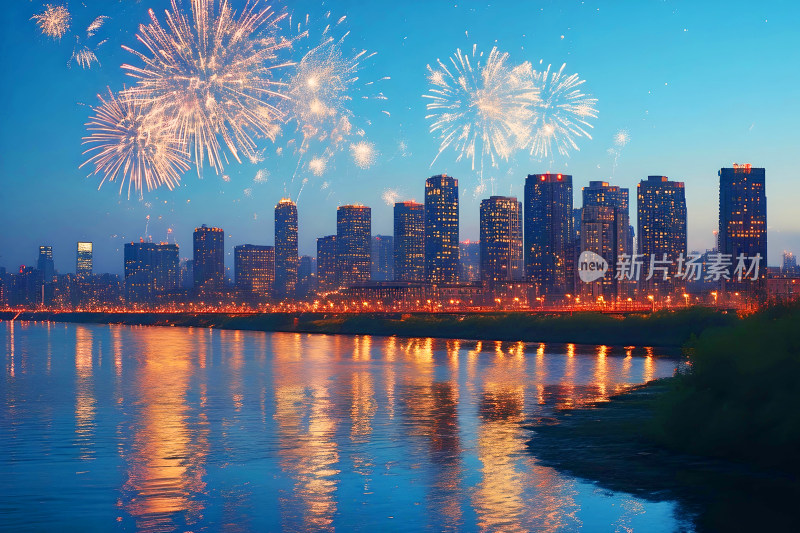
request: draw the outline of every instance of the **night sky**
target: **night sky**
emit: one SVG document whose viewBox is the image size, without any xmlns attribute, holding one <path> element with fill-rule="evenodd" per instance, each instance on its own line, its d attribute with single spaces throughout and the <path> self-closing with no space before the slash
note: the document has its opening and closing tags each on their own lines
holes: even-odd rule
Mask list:
<svg viewBox="0 0 800 533">
<path fill-rule="evenodd" d="M 711 248 L 718 215 L 718 168 L 744 162 L 767 169 L 769 264 L 779 264 L 782 250 L 800 252 L 800 224 L 795 220 L 800 189 L 796 168 L 800 143 L 798 132 L 800 71 L 799 5 L 793 2 L 553 1 L 446 2 L 412 1 L 398 2 L 339 0 L 327 3 L 299 1 L 284 5 L 296 19 L 309 14 L 312 21 L 347 19 L 336 31 L 349 30 L 344 50 L 377 52 L 359 69 L 359 81 L 376 81 L 368 90 L 361 83 L 352 100 L 353 119 L 380 154 L 369 169 L 358 168 L 344 150 L 320 177 L 311 176 L 299 199 L 300 254 L 315 255 L 317 237 L 335 233 L 337 205 L 361 203 L 372 207 L 373 234 L 392 234 L 392 208 L 382 199 L 387 189 L 397 190 L 400 199 L 422 200 L 425 177 L 443 172 L 458 177 L 462 190 L 461 239 L 478 239 L 478 203 L 492 191 L 473 197 L 478 174 L 453 151 L 445 151 L 431 168 L 439 143 L 426 120 L 427 65 L 450 57 L 457 48 L 488 51 L 494 46 L 509 53 L 512 62 L 530 61 L 536 69 L 551 64 L 586 80 L 582 89 L 599 100 L 590 139 L 578 139 L 579 151 L 539 160 L 522 151 L 483 174 L 494 179 L 496 194 L 522 196 L 525 175 L 549 170 L 573 174 L 576 207 L 580 207 L 580 188 L 592 180 L 606 180 L 631 189 L 631 219 L 635 227 L 635 185 L 648 175 L 665 175 L 687 183 L 689 249 Z M 87 176 L 81 142 L 96 94 L 134 83 L 119 66 L 135 60 L 121 45 L 136 47 L 138 24 L 148 22 L 147 9 L 153 8 L 162 23 L 168 0 L 69 1 L 73 28 L 58 42 L 41 34 L 31 16 L 43 10 L 43 1 L 16 0 L 5 3 L 0 37 L 5 53 L 0 56 L 2 119 L 0 141 L 0 265 L 12 269 L 35 262 L 39 244 L 53 245 L 56 268 L 62 273 L 75 271 L 75 241 L 94 241 L 96 272 L 122 273 L 122 244 L 142 238 L 179 243 L 182 257 L 191 257 L 191 230 L 204 223 L 224 228 L 229 262 L 235 244 L 273 244 L 273 208 L 284 193 L 296 199 L 301 176 L 292 182 L 296 159 L 276 149 L 286 146 L 288 136 L 260 142 L 264 160 L 256 164 L 233 162 L 225 167 L 226 181 L 207 166 L 200 180 L 194 168 L 186 173 L 178 190 L 161 189 L 128 199 L 113 183 L 98 190 L 99 178 Z M 87 70 L 68 64 L 77 35 L 99 14 L 110 17 L 93 41 L 108 39 L 96 52 L 100 63 Z M 614 164 L 614 135 L 623 129 L 631 136 Z M 388 99 L 361 98 L 381 91 Z"/>
</svg>

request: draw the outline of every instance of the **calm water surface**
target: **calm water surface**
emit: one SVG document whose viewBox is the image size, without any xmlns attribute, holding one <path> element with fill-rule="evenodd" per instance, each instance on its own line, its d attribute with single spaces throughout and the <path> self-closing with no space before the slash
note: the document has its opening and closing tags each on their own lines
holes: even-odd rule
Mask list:
<svg viewBox="0 0 800 533">
<path fill-rule="evenodd" d="M 197 329 L 1 322 L 0 345 L 4 351 L 4 373 L 0 382 L 0 529 L 189 531 L 349 530 L 552 531 L 673 531 L 687 527 L 675 502 L 647 502 L 627 494 L 608 492 L 537 463 L 524 445 L 531 435 L 522 425 L 559 409 L 598 400 L 653 378 L 672 375 L 676 360 L 596 347 L 248 332 Z"/>
</svg>

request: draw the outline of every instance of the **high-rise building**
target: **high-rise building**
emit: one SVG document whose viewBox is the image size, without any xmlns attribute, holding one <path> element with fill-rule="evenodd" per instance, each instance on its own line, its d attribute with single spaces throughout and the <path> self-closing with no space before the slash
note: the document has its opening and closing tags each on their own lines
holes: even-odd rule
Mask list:
<svg viewBox="0 0 800 533">
<path fill-rule="evenodd" d="M 298 217 L 296 204 L 288 198 L 282 198 L 275 208 L 275 279 L 274 292 L 277 300 L 294 299 L 298 275 Z"/>
<path fill-rule="evenodd" d="M 44 283 L 52 283 L 55 276 L 54 262 L 53 255 L 52 246 L 39 246 L 39 254 L 37 262 L 37 269 L 41 272 L 42 278 Z"/>
<path fill-rule="evenodd" d="M 93 268 L 93 242 L 77 242 L 76 263 L 76 273 L 78 276 L 91 275 Z"/>
<path fill-rule="evenodd" d="M 234 247 L 234 264 L 236 289 L 244 300 L 251 305 L 256 306 L 269 300 L 272 296 L 275 277 L 275 248 L 271 246 L 264 246 L 245 244 Z"/>
<path fill-rule="evenodd" d="M 445 175 L 437 175 L 427 179 L 425 187 L 425 206 L 424 210 L 425 220 L 425 277 L 426 281 L 439 284 L 457 282 L 459 274 L 459 212 L 458 181 L 452 177 Z"/>
<path fill-rule="evenodd" d="M 610 267 L 603 277 L 589 283 L 580 283 L 580 291 L 583 296 L 595 299 L 601 297 L 611 299 L 621 295 L 620 288 L 627 285 L 617 278 L 617 267 L 621 254 L 631 254 L 630 242 L 629 197 L 628 189 L 610 185 L 606 182 L 598 181 L 591 181 L 589 186 L 582 189 L 583 205 L 581 212 L 581 229 L 580 252 L 591 251 L 603 257 Z"/>
<path fill-rule="evenodd" d="M 459 243 L 459 281 L 465 283 L 475 282 L 480 280 L 481 267 L 480 258 L 480 241 L 474 241 L 466 240 Z"/>
<path fill-rule="evenodd" d="M 425 275 L 425 228 L 424 205 L 411 201 L 395 203 L 394 210 L 394 278 L 399 281 L 424 281 Z"/>
<path fill-rule="evenodd" d="M 687 254 L 687 216 L 684 183 L 671 181 L 665 176 L 648 176 L 647 180 L 641 180 L 637 188 L 638 211 L 637 246 L 642 262 L 640 286 L 651 296 L 661 293 L 673 292 L 683 286 L 674 276 L 679 257 Z M 664 280 L 664 270 L 657 267 L 668 268 L 668 280 Z M 650 273 L 651 264 L 654 268 L 651 278 Z"/>
<path fill-rule="evenodd" d="M 795 276 L 800 274 L 800 268 L 799 270 L 796 257 L 793 253 L 786 251 L 783 252 L 782 271 L 783 276 Z"/>
<path fill-rule="evenodd" d="M 371 252 L 371 280 L 376 281 L 390 281 L 394 279 L 394 240 L 393 236 L 387 235 L 377 235 L 372 237 Z"/>
<path fill-rule="evenodd" d="M 489 282 L 510 281 L 521 280 L 524 276 L 522 230 L 522 210 L 521 203 L 514 197 L 492 196 L 488 199 L 481 200 L 480 209 L 480 276 L 482 281 Z"/>
<path fill-rule="evenodd" d="M 326 292 L 338 289 L 340 285 L 338 261 L 337 258 L 338 252 L 337 248 L 336 235 L 321 237 L 317 239 L 317 279 L 318 287 L 321 292 Z"/>
<path fill-rule="evenodd" d="M 355 283 L 369 280 L 371 267 L 371 208 L 360 205 L 347 205 L 337 208 L 337 257 L 341 284 L 347 286 Z"/>
<path fill-rule="evenodd" d="M 199 228 L 195 228 L 193 236 L 193 280 L 195 289 L 201 291 L 218 291 L 223 288 L 225 271 L 224 264 L 224 231 L 219 228 L 209 227 L 204 224 Z"/>
<path fill-rule="evenodd" d="M 528 175 L 525 184 L 524 209 L 524 255 L 526 279 L 539 285 L 543 293 L 559 295 L 572 292 L 574 285 L 574 270 L 572 262 L 574 237 L 572 224 L 573 206 L 572 176 L 564 174 L 548 174 Z"/>
<path fill-rule="evenodd" d="M 151 305 L 156 303 L 158 295 L 177 289 L 179 285 L 179 249 L 177 244 L 136 242 L 124 244 L 125 299 L 128 304 L 144 304 Z"/>
<path fill-rule="evenodd" d="M 734 278 L 733 271 L 737 263 L 737 258 L 742 254 L 747 258 L 752 258 L 760 254 L 759 280 L 764 280 L 767 269 L 767 202 L 765 190 L 765 168 L 753 168 L 749 163 L 720 169 L 719 174 L 720 181 L 719 198 L 719 253 L 730 254 L 733 263 L 730 282 L 724 282 L 723 287 L 730 291 L 744 291 L 751 294 L 750 289 L 764 289 L 750 279 L 740 283 Z"/>
<path fill-rule="evenodd" d="M 316 291 L 317 286 L 316 267 L 316 258 L 311 256 L 304 255 L 299 258 L 298 275 L 298 282 L 296 294 L 299 300 L 305 300 L 311 298 Z"/>
</svg>

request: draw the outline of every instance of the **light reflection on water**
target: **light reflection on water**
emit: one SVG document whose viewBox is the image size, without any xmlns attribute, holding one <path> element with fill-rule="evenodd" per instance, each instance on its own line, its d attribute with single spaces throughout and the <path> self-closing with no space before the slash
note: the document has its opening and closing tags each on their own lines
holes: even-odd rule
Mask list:
<svg viewBox="0 0 800 533">
<path fill-rule="evenodd" d="M 0 388 L 0 509 L 6 527 L 44 529 L 62 527 L 102 529 L 243 531 L 277 529 L 302 531 L 362 529 L 471 531 L 674 530 L 679 526 L 676 504 L 646 502 L 625 494 L 609 493 L 538 463 L 525 446 L 531 434 L 522 425 L 559 409 L 604 399 L 630 385 L 672 374 L 676 361 L 648 352 L 597 347 L 447 340 L 332 336 L 170 328 L 14 323 L 0 323 L 6 370 Z"/>
</svg>

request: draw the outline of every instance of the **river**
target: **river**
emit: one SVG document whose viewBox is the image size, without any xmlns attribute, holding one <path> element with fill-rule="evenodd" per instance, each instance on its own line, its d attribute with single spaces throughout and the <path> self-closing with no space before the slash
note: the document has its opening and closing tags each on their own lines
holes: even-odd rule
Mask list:
<svg viewBox="0 0 800 533">
<path fill-rule="evenodd" d="M 641 347 L 634 352 L 606 347 L 231 331 L 211 329 L 11 322 L 0 322 L 0 346 L 5 351 L 0 391 L 0 529 L 185 531 L 353 531 L 673 531 L 693 528 L 678 503 L 648 501 L 623 493 L 608 491 L 538 463 L 525 445 L 532 433 L 524 426 L 564 408 L 601 400 L 630 386 L 673 374 L 677 361 Z"/>
</svg>

